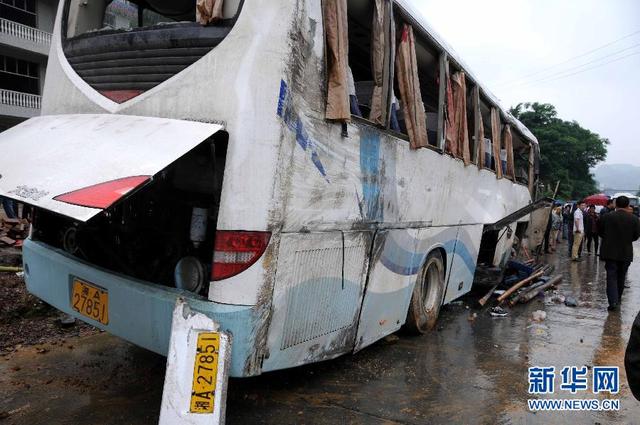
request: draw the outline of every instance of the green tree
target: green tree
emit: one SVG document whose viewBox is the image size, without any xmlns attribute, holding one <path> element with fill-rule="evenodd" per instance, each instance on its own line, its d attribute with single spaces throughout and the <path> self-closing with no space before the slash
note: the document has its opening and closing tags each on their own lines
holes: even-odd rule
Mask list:
<svg viewBox="0 0 640 425">
<path fill-rule="evenodd" d="M 557 111 L 552 104 L 532 103 L 521 103 L 511 109 L 511 113 L 530 129 L 539 141 L 541 154 L 540 177 L 547 195 L 551 194 L 558 180 L 560 183 L 558 197 L 566 199 L 579 199 L 597 192 L 598 188 L 592 174 L 588 171 L 606 158 L 608 140 L 582 127 L 576 121 L 565 121 L 557 117 Z"/>
</svg>

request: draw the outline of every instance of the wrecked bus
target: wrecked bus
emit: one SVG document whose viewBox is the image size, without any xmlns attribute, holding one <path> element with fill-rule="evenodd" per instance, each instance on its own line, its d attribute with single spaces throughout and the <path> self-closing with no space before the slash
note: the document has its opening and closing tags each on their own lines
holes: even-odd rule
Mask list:
<svg viewBox="0 0 640 425">
<path fill-rule="evenodd" d="M 230 376 L 248 376 L 332 358 L 361 349 L 404 326 L 421 333 L 433 326 L 441 306 L 469 292 L 477 265 L 502 265 L 516 237 L 484 228 L 530 204 L 535 185 L 537 140 L 484 89 L 450 48 L 435 34 L 405 0 L 335 2 L 346 7 L 323 11 L 321 0 L 211 2 L 222 8 L 196 11 L 196 0 L 66 0 L 59 3 L 43 95 L 42 114 L 0 134 L 0 194 L 35 207 L 32 231 L 23 248 L 25 279 L 30 292 L 62 311 L 145 348 L 167 355 L 172 313 L 177 297 L 184 298 L 192 310 L 206 314 L 233 336 Z M 326 119 L 343 75 L 333 74 L 336 65 L 353 76 L 348 117 Z"/>
</svg>

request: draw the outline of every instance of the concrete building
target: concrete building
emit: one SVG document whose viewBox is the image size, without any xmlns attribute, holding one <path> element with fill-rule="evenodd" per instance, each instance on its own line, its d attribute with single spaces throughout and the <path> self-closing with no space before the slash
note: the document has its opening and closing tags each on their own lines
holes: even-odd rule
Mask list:
<svg viewBox="0 0 640 425">
<path fill-rule="evenodd" d="M 26 119 L 40 114 L 41 95 L 44 82 L 47 62 L 53 29 L 58 0 L 0 0 L 0 132 Z"/>
</svg>

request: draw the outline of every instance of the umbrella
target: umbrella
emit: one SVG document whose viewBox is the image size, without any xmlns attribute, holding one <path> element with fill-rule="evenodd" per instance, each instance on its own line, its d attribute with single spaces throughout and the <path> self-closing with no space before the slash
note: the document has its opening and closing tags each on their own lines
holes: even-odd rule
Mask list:
<svg viewBox="0 0 640 425">
<path fill-rule="evenodd" d="M 606 206 L 608 201 L 610 198 L 606 195 L 603 193 L 599 193 L 601 194 L 596 194 L 586 197 L 583 201 L 589 205 L 597 205 Z"/>
</svg>

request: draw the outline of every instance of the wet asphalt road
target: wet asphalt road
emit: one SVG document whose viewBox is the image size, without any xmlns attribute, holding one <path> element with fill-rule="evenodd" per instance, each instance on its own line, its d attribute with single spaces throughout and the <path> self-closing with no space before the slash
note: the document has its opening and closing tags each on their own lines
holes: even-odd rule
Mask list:
<svg viewBox="0 0 640 425">
<path fill-rule="evenodd" d="M 636 244 L 636 260 L 629 272 L 629 285 L 620 312 L 608 314 L 604 284 L 604 264 L 589 255 L 580 263 L 567 262 L 565 245 L 560 246 L 560 253 L 547 259 L 565 279 L 558 289 L 560 293 L 574 296 L 581 305 L 573 308 L 540 299 L 513 308 L 507 318 L 491 318 L 486 312 L 467 308 L 478 296 L 465 298 L 463 305 L 449 305 L 442 312 L 437 331 L 422 337 L 399 336 L 396 341 L 382 341 L 354 355 L 348 355 L 333 361 L 231 382 L 227 410 L 227 424 L 251 423 L 278 424 L 300 423 L 319 424 L 424 424 L 428 423 L 503 424 L 575 424 L 640 424 L 640 403 L 630 395 L 624 372 L 623 357 L 633 319 L 640 308 L 640 244 Z M 2 424 L 157 424 L 164 374 L 164 359 L 103 333 L 85 338 L 67 340 L 63 345 L 47 346 L 48 352 L 39 355 L 36 347 L 26 348 L 0 360 L 0 412 L 14 412 Z M 532 366 L 574 366 L 619 366 L 621 370 L 620 412 L 598 412 L 532 413 L 527 410 L 527 367 Z M 556 392 L 555 398 L 603 398 L 586 392 L 572 396 L 567 392 Z M 531 321 L 532 311 L 545 310 L 548 318 L 540 323 Z M 479 314 L 476 320 L 468 320 L 474 311 Z"/>
</svg>

